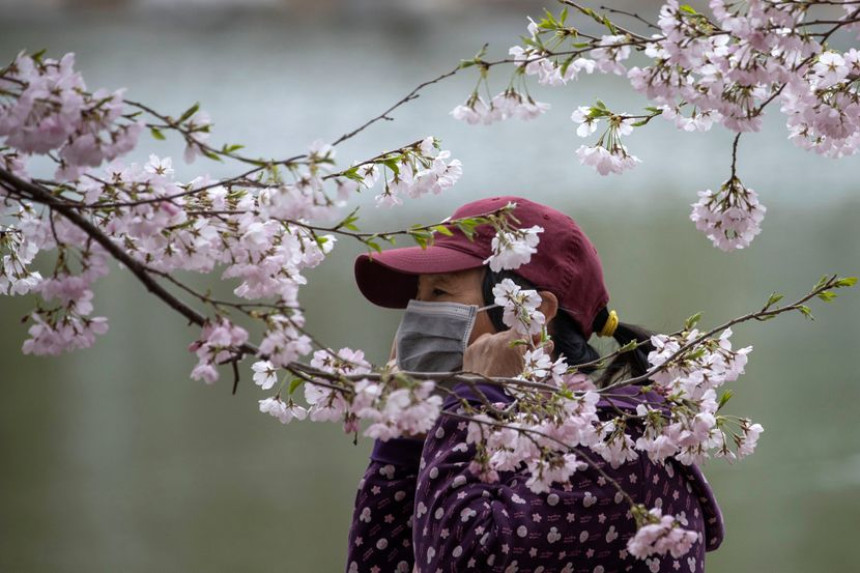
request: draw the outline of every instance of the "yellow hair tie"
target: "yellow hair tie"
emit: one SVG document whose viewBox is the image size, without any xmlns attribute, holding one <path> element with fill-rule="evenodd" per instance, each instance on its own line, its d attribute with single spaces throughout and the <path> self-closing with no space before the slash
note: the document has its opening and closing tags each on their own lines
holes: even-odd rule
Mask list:
<svg viewBox="0 0 860 573">
<path fill-rule="evenodd" d="M 619 322 L 617 314 L 615 310 L 610 310 L 608 318 L 598 336 L 608 337 L 613 335 Z"/>
</svg>

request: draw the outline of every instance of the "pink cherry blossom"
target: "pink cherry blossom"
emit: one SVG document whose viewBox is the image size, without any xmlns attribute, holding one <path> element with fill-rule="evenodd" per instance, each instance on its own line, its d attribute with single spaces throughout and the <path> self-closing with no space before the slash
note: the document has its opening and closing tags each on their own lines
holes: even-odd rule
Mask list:
<svg viewBox="0 0 860 573">
<path fill-rule="evenodd" d="M 670 515 L 663 515 L 660 508 L 653 508 L 644 516 L 645 522 L 630 539 L 627 544 L 627 548 L 630 554 L 641 559 L 653 554 L 663 555 L 669 552 L 673 557 L 678 558 L 688 553 L 698 537 L 696 532 L 681 528 L 676 518 Z"/>
<path fill-rule="evenodd" d="M 307 417 L 307 413 L 306 409 L 294 403 L 291 399 L 286 403 L 282 401 L 279 397 L 275 397 L 259 400 L 259 408 L 260 412 L 267 413 L 276 418 L 283 424 L 287 424 L 294 419 L 303 420 Z"/>
<path fill-rule="evenodd" d="M 611 173 L 621 173 L 626 170 L 632 169 L 636 164 L 642 162 L 637 157 L 629 154 L 625 145 L 618 144 L 610 150 L 601 145 L 591 146 L 583 145 L 578 148 L 576 153 L 579 158 L 581 163 L 592 167 L 600 174 L 605 176 Z"/>
<path fill-rule="evenodd" d="M 536 253 L 539 240 L 538 234 L 545 230 L 539 226 L 522 229 L 498 230 L 491 243 L 492 255 L 484 261 L 493 271 L 497 272 L 503 269 L 511 270 L 529 262 L 532 254 Z"/>
<path fill-rule="evenodd" d="M 690 219 L 695 222 L 697 229 L 704 232 L 715 246 L 725 251 L 745 248 L 749 246 L 754 237 L 761 232 L 760 226 L 767 209 L 759 203 L 757 194 L 751 189 L 745 187 L 735 178 L 724 184 L 717 193 L 707 190 L 698 193 L 700 200 L 694 204 Z"/>
<path fill-rule="evenodd" d="M 539 294 L 534 290 L 522 289 L 510 279 L 505 279 L 493 287 L 494 302 L 504 308 L 502 319 L 505 325 L 515 329 L 526 337 L 540 334 L 546 321 L 545 315 L 537 309 L 542 302 Z"/>
</svg>

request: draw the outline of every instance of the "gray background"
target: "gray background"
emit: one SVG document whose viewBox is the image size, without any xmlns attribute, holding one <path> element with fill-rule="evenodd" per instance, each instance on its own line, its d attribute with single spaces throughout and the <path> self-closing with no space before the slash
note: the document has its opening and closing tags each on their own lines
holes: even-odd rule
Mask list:
<svg viewBox="0 0 860 573">
<path fill-rule="evenodd" d="M 257 400 L 266 396 L 245 376 L 237 396 L 231 396 L 229 371 L 213 388 L 187 379 L 195 360 L 184 347 L 199 334 L 127 276 L 116 271 L 96 286 L 95 312 L 110 318 L 110 332 L 90 349 L 56 358 L 23 356 L 19 350 L 27 331 L 18 321 L 33 305 L 28 296 L 0 300 L 0 571 L 335 571 L 341 569 L 355 488 L 371 444 L 361 439 L 356 447 L 335 425 L 295 424 L 286 427 L 257 412 Z M 703 310 L 705 327 L 760 307 L 773 289 L 797 299 L 824 273 L 858 275 L 860 254 L 855 228 L 860 210 L 857 157 L 831 161 L 802 151 L 785 139 L 784 119 L 773 106 L 761 132 L 742 138 L 740 174 L 768 208 L 762 233 L 749 249 L 727 255 L 713 248 L 687 218 L 697 190 L 718 186 L 729 174 L 731 135 L 718 128 L 707 134 L 684 134 L 658 119 L 626 140 L 643 163 L 629 174 L 604 178 L 578 163 L 574 151 L 580 144 L 569 112 L 600 97 L 614 110 L 636 112 L 646 105 L 619 77 L 596 77 L 559 89 L 532 87 L 532 94 L 554 106 L 541 120 L 469 127 L 446 115 L 467 97 L 477 77 L 469 70 L 425 91 L 419 99 L 337 149 L 341 166 L 432 133 L 464 163 L 464 178 L 441 198 L 411 202 L 399 210 L 376 210 L 371 193 L 355 198 L 368 231 L 441 220 L 459 203 L 497 194 L 523 194 L 573 214 L 599 248 L 614 306 L 622 318 L 662 332 L 675 329 L 686 316 Z M 421 82 L 450 69 L 490 41 L 490 57 L 500 58 L 525 30 L 526 14 L 539 15 L 542 3 L 365 2 L 41 2 L 0 1 L 0 60 L 11 61 L 19 49 L 75 52 L 89 87 L 128 87 L 127 96 L 176 115 L 198 99 L 216 122 L 212 142 L 247 144 L 247 153 L 286 158 L 318 138 L 330 141 L 377 114 Z M 860 298 L 850 291 L 831 305 L 814 304 L 815 322 L 796 316 L 736 328 L 736 344 L 756 347 L 729 411 L 752 417 L 766 427 L 755 457 L 734 466 L 716 461 L 705 466 L 725 515 L 727 535 L 723 548 L 708 556 L 708 571 L 856 571 L 853 542 L 860 530 L 860 440 L 855 426 L 858 389 L 855 368 Z M 355 292 L 350 263 L 361 247 L 342 239 L 330 260 L 312 273 L 301 300 L 315 334 L 333 346 L 363 347 L 376 363 L 385 358 L 399 314 L 374 308 Z M 182 144 L 145 139 L 129 160 L 142 161 L 151 153 L 176 156 L 179 177 L 233 174 L 238 168 L 201 160 L 188 167 L 180 162 Z M 490 75 L 494 92 L 507 85 L 508 70 L 499 68 Z M 218 281 L 187 277 L 200 287 Z"/>
</svg>

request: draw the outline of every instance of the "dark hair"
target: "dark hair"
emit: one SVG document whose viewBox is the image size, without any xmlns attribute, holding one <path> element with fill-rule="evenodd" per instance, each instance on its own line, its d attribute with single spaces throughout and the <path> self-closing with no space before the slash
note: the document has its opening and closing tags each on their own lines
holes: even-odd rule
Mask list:
<svg viewBox="0 0 860 573">
<path fill-rule="evenodd" d="M 637 325 L 619 322 L 612 337 L 622 346 L 632 341 L 645 342 L 634 350 L 620 354 L 607 365 L 604 372 L 595 383 L 599 387 L 603 387 L 611 383 L 617 376 L 626 374 L 635 377 L 645 373 L 649 367 L 647 354 L 654 349 L 650 343 L 651 331 Z M 571 318 L 567 312 L 560 308 L 549 326 L 554 344 L 554 359 L 563 354 L 570 366 L 598 361 L 601 354 L 587 342 L 578 324 Z M 523 289 L 541 289 L 512 271 L 503 271 L 497 272 L 487 269 L 484 275 L 482 286 L 484 304 L 489 305 L 494 303 L 493 287 L 507 277 Z M 509 329 L 502 320 L 503 310 L 500 306 L 487 310 L 490 320 L 498 332 Z M 592 331 L 600 332 L 609 316 L 608 310 L 604 307 L 595 318 Z M 599 369 L 596 365 L 581 368 L 583 372 L 592 373 Z"/>
</svg>

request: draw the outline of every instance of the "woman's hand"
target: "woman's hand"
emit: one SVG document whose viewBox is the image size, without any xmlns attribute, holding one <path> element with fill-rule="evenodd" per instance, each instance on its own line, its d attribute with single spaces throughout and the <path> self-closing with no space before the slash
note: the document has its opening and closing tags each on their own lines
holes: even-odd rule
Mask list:
<svg viewBox="0 0 860 573">
<path fill-rule="evenodd" d="M 468 346 L 464 354 L 463 370 L 490 377 L 514 377 L 522 373 L 524 366 L 524 355 L 530 346 L 526 344 L 511 345 L 515 341 L 523 337 L 513 329 L 493 334 L 486 333 L 478 337 L 472 344 Z M 550 341 L 545 347 L 546 352 L 552 353 L 552 342 Z"/>
</svg>

